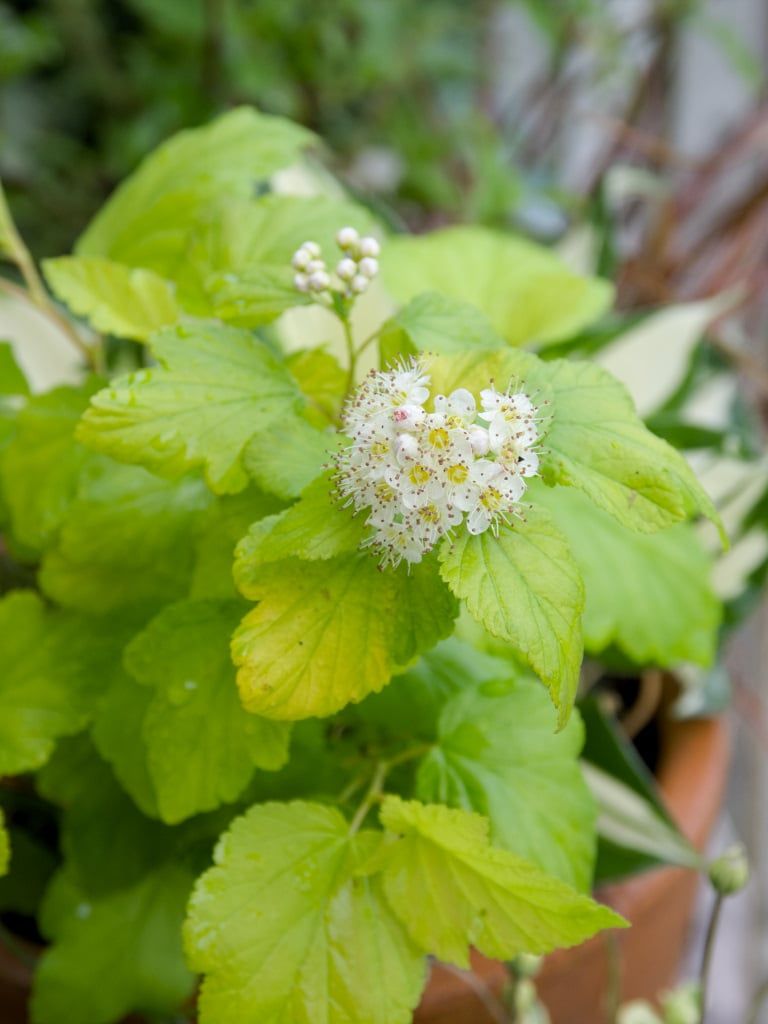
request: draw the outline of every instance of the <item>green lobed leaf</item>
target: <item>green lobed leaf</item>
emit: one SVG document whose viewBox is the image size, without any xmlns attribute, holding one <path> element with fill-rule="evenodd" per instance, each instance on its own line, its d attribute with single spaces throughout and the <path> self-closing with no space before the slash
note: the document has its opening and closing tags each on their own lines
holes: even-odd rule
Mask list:
<svg viewBox="0 0 768 1024">
<path fill-rule="evenodd" d="M 537 487 L 531 490 L 531 499 L 547 508 L 567 539 L 585 583 L 586 599 L 583 624 L 586 649 L 595 655 L 615 646 L 636 664 L 670 666 L 686 661 L 709 666 L 716 654 L 721 607 L 710 582 L 712 562 L 691 525 L 679 524 L 653 534 L 641 534 L 628 529 L 574 489 Z"/>
<path fill-rule="evenodd" d="M 246 198 L 253 194 L 254 185 L 293 161 L 301 150 L 313 142 L 314 136 L 305 129 L 287 120 L 262 114 L 251 108 L 242 107 L 224 114 L 206 126 L 181 132 L 156 149 L 120 187 L 96 216 L 77 243 L 77 256 L 103 256 L 131 266 L 148 268 L 170 278 L 184 258 L 191 226 L 207 212 L 221 204 L 221 197 Z"/>
<path fill-rule="evenodd" d="M 7 341 L 0 341 L 0 396 L 29 396 L 29 386 L 23 372 L 17 363 L 12 345 Z"/>
<path fill-rule="evenodd" d="M 250 579 L 264 563 L 279 561 L 292 556 L 311 561 L 328 558 L 357 551 L 366 534 L 363 517 L 355 517 L 350 509 L 341 507 L 333 495 L 334 486 L 333 473 L 329 471 L 322 474 L 305 488 L 299 500 L 288 509 L 253 524 L 249 532 L 238 545 L 236 553 L 235 578 L 241 590 L 247 594 Z"/>
<path fill-rule="evenodd" d="M 250 487 L 235 495 L 224 495 L 215 499 L 202 518 L 197 534 L 195 563 L 189 596 L 196 599 L 205 598 L 224 600 L 237 598 L 237 594 L 233 574 L 236 546 L 252 524 L 278 512 L 284 504 L 270 495 L 261 493 L 256 487 Z"/>
<path fill-rule="evenodd" d="M 0 878 L 0 912 L 12 912 L 31 917 L 37 917 L 43 895 L 58 864 L 56 853 L 36 833 L 10 824 L 5 834 L 6 854 L 6 874 Z M 2 833 L 0 829 L 0 848 L 3 843 Z"/>
<path fill-rule="evenodd" d="M 438 723 L 436 743 L 418 767 L 417 796 L 426 802 L 440 803 L 485 815 L 489 819 L 491 841 L 529 860 L 580 891 L 590 891 L 595 853 L 595 804 L 581 774 L 578 759 L 583 742 L 583 727 L 578 714 L 573 716 L 565 729 L 556 734 L 556 716 L 537 680 L 528 676 L 511 677 L 508 672 L 479 685 L 467 686 L 446 702 Z"/>
<path fill-rule="evenodd" d="M 436 292 L 426 292 L 416 296 L 395 314 L 381 329 L 379 343 L 383 363 L 390 363 L 399 355 L 422 353 L 449 354 L 463 352 L 471 348 L 493 349 L 505 346 L 505 341 L 496 332 L 485 315 L 476 306 Z"/>
<path fill-rule="evenodd" d="M 289 726 L 245 713 L 240 704 L 229 649 L 230 636 L 242 615 L 242 602 L 186 601 L 165 608 L 129 645 L 124 656 L 127 669 L 138 681 L 154 690 L 144 718 L 142 732 L 148 754 L 148 765 L 163 820 L 171 824 L 239 798 L 257 767 L 276 771 L 287 761 Z"/>
<path fill-rule="evenodd" d="M 605 280 L 576 275 L 556 256 L 544 248 L 524 239 L 479 227 L 460 226 L 447 228 L 422 236 L 396 236 L 390 239 L 382 254 L 383 281 L 398 300 L 408 302 L 421 292 L 436 291 L 456 301 L 473 304 L 489 318 L 495 330 L 511 345 L 544 345 L 564 338 L 595 320 L 608 310 L 613 296 L 612 286 Z"/>
<path fill-rule="evenodd" d="M 381 822 L 394 838 L 382 857 L 385 897 L 419 947 L 448 962 L 468 968 L 470 945 L 489 957 L 508 960 L 521 953 L 541 954 L 559 947 L 577 945 L 604 928 L 622 927 L 625 923 L 617 914 L 543 872 L 530 862 L 488 843 L 488 821 L 474 813 L 387 796 L 381 807 Z"/>
<path fill-rule="evenodd" d="M 380 833 L 366 831 L 350 836 L 349 825 L 336 809 L 312 803 L 260 804 L 235 821 L 218 846 L 214 866 L 198 881 L 191 900 L 185 930 L 185 944 L 192 967 L 206 975 L 199 1000 L 200 1024 L 217 1024 L 221 1021 L 258 1020 L 260 1024 L 281 1024 L 288 1021 L 321 1021 L 325 1024 L 408 1024 L 425 980 L 423 959 L 383 899 L 378 879 L 363 872 L 364 863 L 380 842 Z"/>
<path fill-rule="evenodd" d="M 92 380 L 80 388 L 60 387 L 45 394 L 33 397 L 18 414 L 16 432 L 0 455 L 0 485 L 9 510 L 13 537 L 33 554 L 41 552 L 51 540 L 74 497 L 81 472 L 89 456 L 87 450 L 73 438 L 75 427 L 91 396 L 97 390 L 98 382 Z"/>
<path fill-rule="evenodd" d="M 144 341 L 161 328 L 174 324 L 180 319 L 182 312 L 175 298 L 175 290 L 172 284 L 152 271 L 140 268 L 134 268 L 99 257 L 80 256 L 49 259 L 42 264 L 46 279 L 55 295 L 67 305 L 75 314 L 86 317 L 96 330 L 119 337 Z"/>
<path fill-rule="evenodd" d="M 306 486 L 316 477 L 328 460 L 329 454 L 338 445 L 338 435 L 332 432 L 319 430 L 304 418 L 296 416 L 273 424 L 258 434 L 245 449 L 243 456 L 243 464 L 248 474 L 262 489 L 280 498 L 288 500 L 299 496 Z"/>
<path fill-rule="evenodd" d="M 292 352 L 287 358 L 287 362 L 303 393 L 310 400 L 307 414 L 317 426 L 324 426 L 329 423 L 335 425 L 338 421 L 348 382 L 348 371 L 342 368 L 335 357 L 323 348 L 312 348 Z"/>
<path fill-rule="evenodd" d="M 60 874 L 49 891 L 42 918 L 48 934 L 54 941 L 42 956 L 35 973 L 31 1009 L 32 1024 L 111 1024 L 133 1011 L 154 1015 L 170 1015 L 192 994 L 195 979 L 185 964 L 179 935 L 193 875 L 185 868 L 166 863 L 131 886 L 97 898 L 86 897 L 71 877 Z"/>
<path fill-rule="evenodd" d="M 4 639 L 0 651 L 0 775 L 17 774 L 40 767 L 52 753 L 56 738 L 75 733 L 84 727 L 92 716 L 97 699 L 106 686 L 124 641 L 124 628 L 118 623 L 47 610 L 39 596 L 31 591 L 13 591 L 0 601 L 0 635 Z"/>
<path fill-rule="evenodd" d="M 348 703 L 361 701 L 368 693 L 382 689 L 396 670 L 449 634 L 456 612 L 455 603 L 431 562 L 422 563 L 409 574 L 404 570 L 382 572 L 371 557 L 356 551 L 313 563 L 294 559 L 265 564 L 240 581 L 245 596 L 260 602 L 243 620 L 233 637 L 232 654 L 238 669 L 238 684 L 245 709 L 281 720 L 330 715 Z"/>
<path fill-rule="evenodd" d="M 157 477 L 138 466 L 128 466 L 105 460 L 83 476 L 77 495 L 69 507 L 54 545 L 44 555 L 39 581 L 44 591 L 63 606 L 93 613 L 104 613 L 133 608 L 149 615 L 157 606 L 185 595 L 193 572 L 196 532 L 212 497 L 201 480 L 191 477 L 172 482 Z"/>
<path fill-rule="evenodd" d="M 78 435 L 83 442 L 122 461 L 139 463 L 164 476 L 177 476 L 194 467 L 203 466 L 209 486 L 217 493 L 237 492 L 247 485 L 248 477 L 242 463 L 243 450 L 257 433 L 291 412 L 301 397 L 289 373 L 268 348 L 247 332 L 228 327 L 201 325 L 166 329 L 154 337 L 151 348 L 161 365 L 116 380 L 112 385 L 95 396 L 82 421 Z"/>
<path fill-rule="evenodd" d="M 441 573 L 455 595 L 465 601 L 469 613 L 493 635 L 511 643 L 516 651 L 533 669 L 547 687 L 558 714 L 560 727 L 567 721 L 575 698 L 582 657 L 581 617 L 584 605 L 583 583 L 567 543 L 546 512 L 534 506 L 526 510 L 524 519 L 516 518 L 495 536 L 489 531 L 476 536 L 461 532 L 454 540 L 444 541 L 440 551 Z"/>
</svg>

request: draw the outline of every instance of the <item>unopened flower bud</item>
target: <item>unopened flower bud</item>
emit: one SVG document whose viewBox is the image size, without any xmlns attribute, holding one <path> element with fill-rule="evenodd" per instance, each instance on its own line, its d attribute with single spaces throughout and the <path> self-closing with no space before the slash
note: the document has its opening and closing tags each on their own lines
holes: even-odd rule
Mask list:
<svg viewBox="0 0 768 1024">
<path fill-rule="evenodd" d="M 306 249 L 300 247 L 294 254 L 291 261 L 294 269 L 301 271 L 306 269 L 312 257 Z"/>
<path fill-rule="evenodd" d="M 377 275 L 379 267 L 378 262 L 374 257 L 365 257 L 360 260 L 359 267 L 359 273 L 370 279 L 374 278 Z"/>
<path fill-rule="evenodd" d="M 366 236 L 360 239 L 358 247 L 359 252 L 362 257 L 370 257 L 375 258 L 379 256 L 380 252 L 380 246 L 377 240 L 371 236 Z"/>
<path fill-rule="evenodd" d="M 398 431 L 409 431 L 414 430 L 423 423 L 426 417 L 426 413 L 421 405 L 408 404 L 395 408 L 392 415 L 395 428 Z"/>
<path fill-rule="evenodd" d="M 473 453 L 478 456 L 483 456 L 487 454 L 490 448 L 490 440 L 488 432 L 485 428 L 477 426 L 472 426 L 469 431 L 469 438 Z"/>
<path fill-rule="evenodd" d="M 663 1024 L 661 1019 L 649 1003 L 643 1000 L 635 1000 L 624 1005 L 619 1011 L 616 1018 L 617 1024 Z"/>
<path fill-rule="evenodd" d="M 298 291 L 306 293 L 305 292 L 309 291 L 309 279 L 306 273 L 299 272 L 294 275 L 294 285 Z"/>
<path fill-rule="evenodd" d="M 353 279 L 357 272 L 357 264 L 351 258 L 345 257 L 338 264 L 336 268 L 336 273 L 341 280 L 348 282 Z"/>
<path fill-rule="evenodd" d="M 337 233 L 336 238 L 337 245 L 342 249 L 346 251 L 356 246 L 359 240 L 359 234 L 355 228 L 349 226 L 341 228 Z"/>
<path fill-rule="evenodd" d="M 719 894 L 726 896 L 731 895 L 741 890 L 747 883 L 749 879 L 749 866 L 745 850 L 742 844 L 738 843 L 729 848 L 709 866 L 709 878 L 712 885 Z"/>
<path fill-rule="evenodd" d="M 299 247 L 309 253 L 310 258 L 318 259 L 321 255 L 321 250 L 319 244 L 314 241 L 306 241 Z"/>
<path fill-rule="evenodd" d="M 330 278 L 327 272 L 323 270 L 318 270 L 311 274 L 309 278 L 309 289 L 315 292 L 322 292 L 328 289 L 330 285 Z"/>
<path fill-rule="evenodd" d="M 702 1012 L 701 993 L 700 986 L 695 981 L 683 985 L 662 997 L 662 1002 L 665 1024 L 700 1024 Z"/>
<path fill-rule="evenodd" d="M 414 436 L 408 433 L 402 433 L 397 438 L 395 445 L 395 451 L 396 457 L 399 463 L 416 458 L 419 452 L 419 447 L 418 442 Z"/>
<path fill-rule="evenodd" d="M 531 954 L 518 954 L 512 962 L 513 969 L 519 977 L 533 977 L 539 972 L 542 962 L 542 957 Z"/>
<path fill-rule="evenodd" d="M 368 288 L 369 282 L 368 278 L 360 274 L 356 274 L 349 284 L 350 288 L 354 293 L 361 294 Z"/>
<path fill-rule="evenodd" d="M 307 264 L 305 269 L 307 274 L 311 275 L 317 272 L 321 272 L 326 270 L 325 262 L 321 259 L 313 259 Z"/>
</svg>

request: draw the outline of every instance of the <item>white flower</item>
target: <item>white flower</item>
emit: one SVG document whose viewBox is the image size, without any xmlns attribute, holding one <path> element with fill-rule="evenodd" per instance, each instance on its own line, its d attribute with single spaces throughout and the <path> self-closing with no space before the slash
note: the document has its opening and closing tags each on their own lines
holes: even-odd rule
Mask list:
<svg viewBox="0 0 768 1024">
<path fill-rule="evenodd" d="M 537 410 L 523 392 L 500 394 L 492 388 L 482 392 L 483 412 L 478 415 L 475 397 L 464 387 L 434 398 L 434 411 L 425 408 L 430 396 L 430 378 L 419 361 L 411 360 L 384 372 L 370 372 L 344 409 L 343 426 L 352 443 L 335 456 L 339 493 L 345 504 L 354 506 L 355 512 L 366 513 L 366 525 L 373 531 L 363 544 L 376 552 L 383 566 L 418 562 L 442 540 L 464 525 L 472 535 L 491 529 L 495 534 L 515 513 L 526 488 L 526 478 L 538 472 L 538 454 L 532 449 L 538 438 L 535 422 Z M 477 418 L 490 424 L 486 429 Z"/>
<path fill-rule="evenodd" d="M 506 521 L 512 506 L 519 501 L 525 490 L 525 485 L 521 478 L 504 470 L 499 464 L 488 460 L 479 460 L 471 467 L 471 479 L 477 489 L 472 506 L 468 511 L 467 524 L 468 533 L 479 534 L 490 528 L 497 533 L 499 520 Z"/>
</svg>

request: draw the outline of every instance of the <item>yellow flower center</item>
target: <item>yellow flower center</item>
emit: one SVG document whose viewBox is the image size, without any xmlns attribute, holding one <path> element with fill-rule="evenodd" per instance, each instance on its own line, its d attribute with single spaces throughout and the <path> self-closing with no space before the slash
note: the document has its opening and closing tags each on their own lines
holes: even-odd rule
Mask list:
<svg viewBox="0 0 768 1024">
<path fill-rule="evenodd" d="M 395 491 L 386 481 L 382 480 L 377 482 L 374 489 L 377 500 L 385 502 L 388 502 L 393 500 L 395 496 Z"/>
<path fill-rule="evenodd" d="M 438 428 L 433 428 L 428 435 L 429 444 L 434 448 L 439 449 L 443 449 L 447 448 L 450 442 L 450 436 L 448 432 L 445 428 L 440 427 Z"/>
<path fill-rule="evenodd" d="M 419 509 L 419 516 L 426 522 L 435 524 L 440 522 L 440 515 L 438 510 L 434 504 L 429 504 Z"/>
<path fill-rule="evenodd" d="M 410 470 L 407 477 L 414 486 L 419 486 L 425 484 L 430 478 L 431 474 L 430 470 L 419 464 L 415 464 Z"/>
<path fill-rule="evenodd" d="M 370 450 L 373 457 L 378 459 L 383 458 L 389 454 L 390 450 L 390 444 L 386 441 L 377 441 L 372 444 Z"/>
<path fill-rule="evenodd" d="M 484 507 L 490 511 L 497 511 L 503 506 L 503 499 L 501 493 L 494 486 L 489 486 L 481 494 L 480 500 Z"/>
<path fill-rule="evenodd" d="M 461 463 L 451 466 L 446 469 L 446 476 L 450 483 L 458 485 L 465 483 L 469 475 L 469 468 L 465 465 Z"/>
</svg>

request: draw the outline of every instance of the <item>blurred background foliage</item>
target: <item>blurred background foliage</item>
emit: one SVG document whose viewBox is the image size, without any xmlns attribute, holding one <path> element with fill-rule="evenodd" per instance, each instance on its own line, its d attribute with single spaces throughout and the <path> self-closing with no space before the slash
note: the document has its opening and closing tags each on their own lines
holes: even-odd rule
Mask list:
<svg viewBox="0 0 768 1024">
<path fill-rule="evenodd" d="M 326 140 L 335 168 L 351 187 L 378 201 L 391 222 L 419 228 L 456 220 L 518 226 L 545 239 L 562 233 L 568 215 L 597 190 L 600 164 L 575 185 L 567 179 L 573 96 L 597 86 L 602 96 L 617 96 L 633 116 L 641 114 L 658 85 L 648 47 L 664 58 L 680 25 L 692 24 L 717 37 L 728 58 L 752 84 L 760 81 L 759 63 L 726 24 L 708 19 L 699 0 L 617 3 L 598 0 L 351 0 L 2 0 L 0 6 L 0 172 L 20 227 L 36 253 L 63 253 L 110 191 L 156 144 L 180 128 L 199 124 L 234 104 L 247 103 L 303 122 Z M 510 66 L 522 57 L 505 46 L 525 19 L 524 49 L 536 50 L 537 67 L 524 83 Z"/>
</svg>

